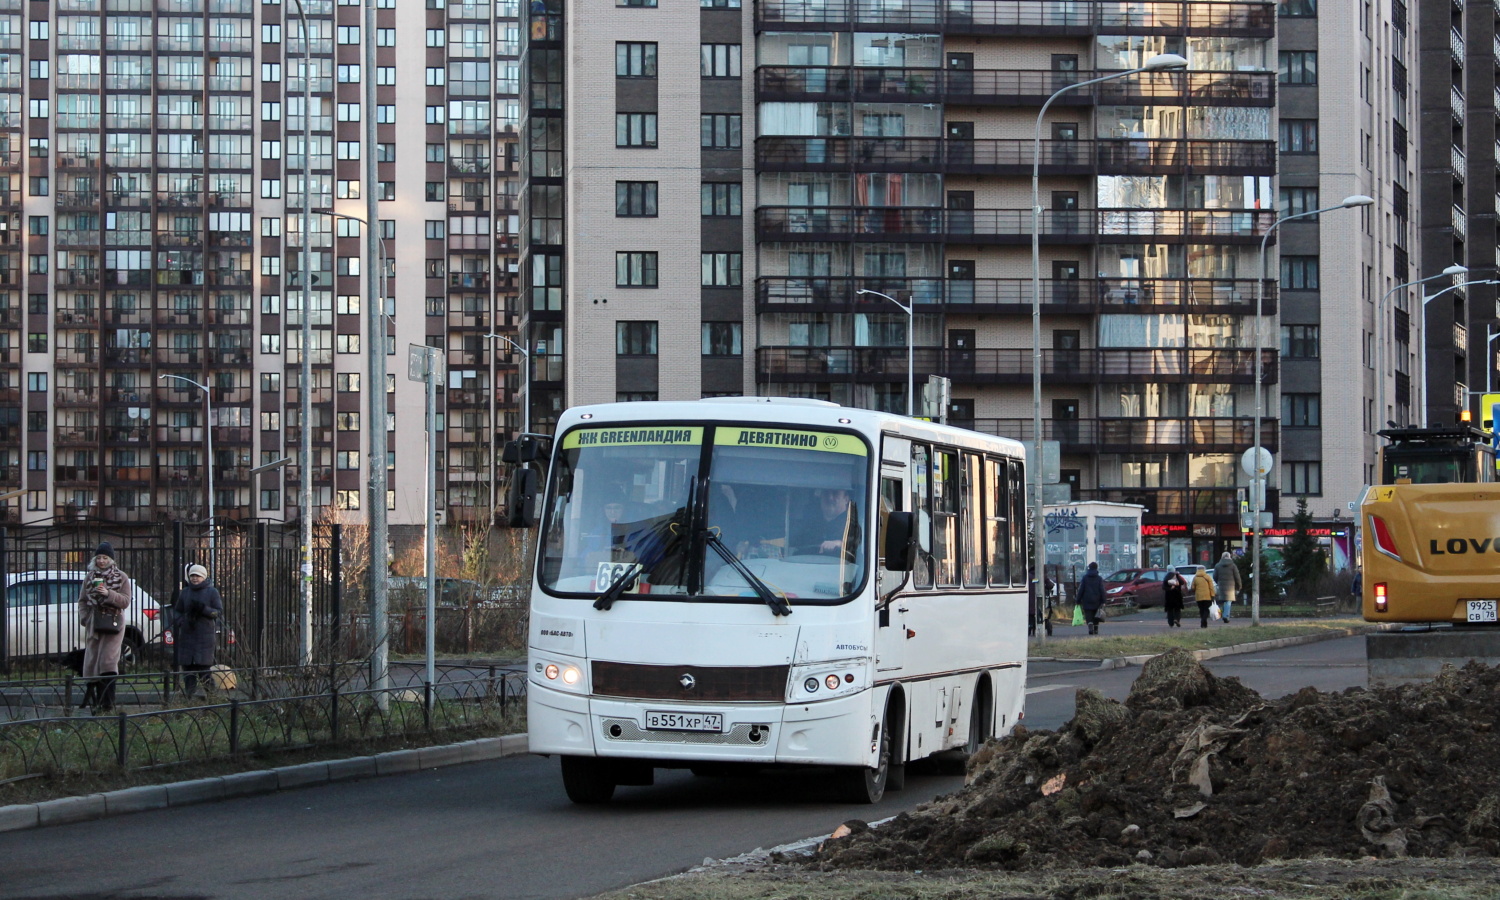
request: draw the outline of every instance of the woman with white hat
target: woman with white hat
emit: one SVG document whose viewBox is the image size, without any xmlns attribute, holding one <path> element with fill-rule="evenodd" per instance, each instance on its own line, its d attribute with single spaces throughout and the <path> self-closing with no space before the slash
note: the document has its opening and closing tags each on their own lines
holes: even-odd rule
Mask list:
<svg viewBox="0 0 1500 900">
<path fill-rule="evenodd" d="M 204 566 L 195 564 L 189 567 L 187 573 L 188 585 L 182 589 L 174 606 L 175 616 L 173 632 L 175 654 L 179 666 L 184 672 L 184 697 L 194 698 L 199 680 L 199 672 L 207 673 L 213 665 L 219 619 L 224 611 L 220 594 L 208 578 L 208 572 Z M 205 689 L 211 686 L 211 680 L 204 676 Z"/>
</svg>

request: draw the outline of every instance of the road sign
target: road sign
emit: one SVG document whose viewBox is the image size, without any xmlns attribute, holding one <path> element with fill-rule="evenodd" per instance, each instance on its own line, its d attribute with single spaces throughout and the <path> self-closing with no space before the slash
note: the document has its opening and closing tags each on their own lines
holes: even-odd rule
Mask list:
<svg viewBox="0 0 1500 900">
<path fill-rule="evenodd" d="M 1274 525 L 1274 513 L 1270 511 L 1265 511 L 1260 513 L 1260 527 L 1262 531 L 1272 528 Z M 1245 532 L 1249 532 L 1253 530 L 1255 526 L 1254 515 L 1251 513 L 1241 513 L 1241 529 Z"/>
<path fill-rule="evenodd" d="M 1042 485 L 1060 483 L 1060 442 L 1043 440 L 1041 444 L 1041 455 L 1040 464 L 1038 466 L 1035 441 L 1025 442 L 1027 461 L 1027 481 L 1034 484 L 1036 474 L 1040 471 Z"/>
<path fill-rule="evenodd" d="M 1246 475 L 1252 478 L 1259 476 L 1264 479 L 1270 471 L 1273 464 L 1272 453 L 1263 447 L 1253 447 L 1245 451 L 1241 459 L 1242 468 Z"/>
<path fill-rule="evenodd" d="M 1500 429 L 1495 426 L 1496 407 L 1500 405 L 1500 393 L 1487 393 L 1481 395 L 1480 406 L 1480 427 L 1500 435 Z"/>
</svg>

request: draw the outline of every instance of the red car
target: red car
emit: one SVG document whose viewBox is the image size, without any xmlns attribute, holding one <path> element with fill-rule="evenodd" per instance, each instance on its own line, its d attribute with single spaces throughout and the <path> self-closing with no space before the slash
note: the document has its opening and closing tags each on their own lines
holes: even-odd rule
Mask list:
<svg viewBox="0 0 1500 900">
<path fill-rule="evenodd" d="M 1132 604 L 1139 608 L 1158 607 L 1164 603 L 1163 583 L 1169 572 L 1166 568 L 1120 569 L 1104 579 L 1107 605 Z"/>
</svg>

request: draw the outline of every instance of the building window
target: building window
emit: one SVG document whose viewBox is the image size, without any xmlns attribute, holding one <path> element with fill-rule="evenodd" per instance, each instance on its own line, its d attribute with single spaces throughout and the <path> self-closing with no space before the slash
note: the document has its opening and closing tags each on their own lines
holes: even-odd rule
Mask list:
<svg viewBox="0 0 1500 900">
<path fill-rule="evenodd" d="M 280 491 L 277 489 L 264 489 L 260 491 L 260 509 L 264 511 L 270 511 L 279 509 L 280 505 Z"/>
<path fill-rule="evenodd" d="M 280 385 L 281 373 L 271 372 L 260 374 L 260 388 L 262 392 L 274 393 L 280 391 Z"/>
<path fill-rule="evenodd" d="M 376 47 L 394 47 L 396 40 L 396 30 L 392 28 L 377 28 L 376 33 Z"/>
<path fill-rule="evenodd" d="M 1321 426 L 1320 401 L 1320 394 L 1292 393 L 1283 393 L 1282 398 L 1282 413 L 1281 420 L 1283 427 L 1317 427 Z"/>
<path fill-rule="evenodd" d="M 658 215 L 657 202 L 658 182 L 616 181 L 616 217 L 654 217 Z"/>
<path fill-rule="evenodd" d="M 261 334 L 261 352 L 264 354 L 279 354 L 281 351 L 281 335 L 277 334 Z"/>
<path fill-rule="evenodd" d="M 1287 255 L 1280 258 L 1281 272 L 1280 285 L 1283 290 L 1319 290 L 1319 258 L 1315 256 Z"/>
<path fill-rule="evenodd" d="M 1308 119 L 1282 119 L 1279 123 L 1279 150 L 1284 153 L 1303 154 L 1318 153 L 1318 130 L 1317 121 Z"/>
<path fill-rule="evenodd" d="M 616 147 L 644 147 L 653 148 L 657 146 L 657 113 L 616 113 Z"/>
<path fill-rule="evenodd" d="M 425 220 L 425 231 L 426 239 L 431 240 L 442 240 L 446 238 L 446 220 Z"/>
<path fill-rule="evenodd" d="M 281 426 L 281 414 L 278 412 L 261 412 L 260 417 L 262 431 L 279 431 Z"/>
<path fill-rule="evenodd" d="M 48 333 L 44 332 L 33 332 L 28 334 L 27 347 L 29 353 L 46 353 L 48 350 Z"/>
<path fill-rule="evenodd" d="M 44 372 L 38 373 L 28 373 L 27 380 L 28 386 L 28 390 L 32 392 L 45 392 L 48 388 L 48 373 Z"/>
<path fill-rule="evenodd" d="M 48 412 L 44 411 L 31 411 L 27 413 L 27 431 L 31 433 L 41 433 L 47 431 Z"/>
<path fill-rule="evenodd" d="M 736 287 L 742 285 L 742 252 L 706 252 L 701 254 L 702 287 Z"/>
<path fill-rule="evenodd" d="M 396 160 L 396 147 L 395 143 L 376 143 L 376 161 L 380 163 L 394 163 Z"/>
<path fill-rule="evenodd" d="M 427 67 L 425 71 L 426 84 L 429 86 L 442 86 L 446 84 L 446 69 L 440 65 L 436 67 Z"/>
<path fill-rule="evenodd" d="M 742 212 L 741 202 L 742 188 L 741 183 L 703 183 L 701 189 L 702 215 L 706 217 L 731 216 L 740 216 Z"/>
<path fill-rule="evenodd" d="M 280 314 L 281 310 L 281 299 L 280 295 L 263 295 L 261 299 L 261 312 L 264 314 Z"/>
<path fill-rule="evenodd" d="M 619 321 L 617 325 L 617 356 L 656 356 L 658 352 L 657 339 L 657 321 Z"/>
<path fill-rule="evenodd" d="M 1285 359 L 1316 359 L 1320 357 L 1320 325 L 1282 325 L 1280 355 Z"/>
<path fill-rule="evenodd" d="M 50 181 L 48 176 L 29 176 L 29 182 L 30 194 L 33 196 L 48 196 L 50 192 Z"/>
<path fill-rule="evenodd" d="M 360 66 L 356 64 L 340 64 L 337 68 L 337 79 L 339 83 L 359 83 L 361 77 Z"/>
<path fill-rule="evenodd" d="M 655 8 L 657 5 L 657 0 L 616 0 L 616 7 L 623 7 Z"/>
<path fill-rule="evenodd" d="M 658 44 L 654 42 L 616 42 L 616 77 L 657 78 L 657 52 Z"/>
<path fill-rule="evenodd" d="M 1278 15 L 1283 18 L 1304 17 L 1314 17 L 1317 13 L 1317 0 L 1279 0 L 1278 7 Z"/>
<path fill-rule="evenodd" d="M 49 220 L 47 216 L 30 216 L 28 219 L 28 230 L 30 235 L 47 235 L 49 232 Z"/>
<path fill-rule="evenodd" d="M 1278 83 L 1285 85 L 1309 85 L 1317 83 L 1317 51 L 1281 51 L 1279 55 L 1279 68 Z"/>
<path fill-rule="evenodd" d="M 446 182 L 425 182 L 425 192 L 426 200 L 432 202 L 440 202 L 446 200 Z"/>
<path fill-rule="evenodd" d="M 355 432 L 359 431 L 360 413 L 356 412 L 338 412 L 336 418 L 336 427 L 338 431 L 345 432 Z"/>
<path fill-rule="evenodd" d="M 1282 468 L 1282 488 L 1287 495 L 1321 496 L 1321 462 L 1285 462 Z"/>
<path fill-rule="evenodd" d="M 701 76 L 705 78 L 741 78 L 741 44 L 721 44 L 707 43 L 700 46 L 700 60 Z"/>
<path fill-rule="evenodd" d="M 738 114 L 705 114 L 701 116 L 700 135 L 700 147 L 708 149 L 735 149 L 741 147 L 741 125 L 742 117 Z"/>
<path fill-rule="evenodd" d="M 616 402 L 651 402 L 659 400 L 659 393 L 654 391 L 647 392 L 617 392 L 616 398 Z"/>
<path fill-rule="evenodd" d="M 1319 208 L 1319 198 L 1318 187 L 1281 187 L 1279 195 L 1279 216 L 1284 217 L 1304 214 Z M 1307 216 L 1305 221 L 1316 221 L 1318 216 Z"/>
<path fill-rule="evenodd" d="M 656 252 L 629 251 L 616 253 L 617 262 L 616 287 L 657 287 L 658 270 L 657 268 L 658 256 Z"/>
<path fill-rule="evenodd" d="M 339 373 L 336 377 L 336 387 L 339 392 L 344 393 L 358 393 L 360 389 L 361 374 L 357 373 Z"/>
<path fill-rule="evenodd" d="M 742 322 L 703 322 L 702 327 L 702 352 L 703 356 L 722 357 L 737 357 L 742 355 Z"/>
</svg>

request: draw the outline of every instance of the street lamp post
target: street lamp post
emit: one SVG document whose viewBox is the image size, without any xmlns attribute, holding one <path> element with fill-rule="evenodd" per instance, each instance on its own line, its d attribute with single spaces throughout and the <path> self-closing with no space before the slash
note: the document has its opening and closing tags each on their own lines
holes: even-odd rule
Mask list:
<svg viewBox="0 0 1500 900">
<path fill-rule="evenodd" d="M 1031 185 L 1031 250 L 1033 405 L 1033 437 L 1035 452 L 1029 461 L 1034 486 L 1032 520 L 1033 560 L 1032 589 L 1037 600 L 1037 610 L 1044 610 L 1045 552 L 1044 495 L 1041 467 L 1042 447 L 1042 424 L 1041 413 L 1042 375 L 1040 265 L 1040 217 L 1039 184 L 1041 153 L 1041 130 L 1046 113 L 1054 101 L 1066 92 L 1133 75 L 1186 68 L 1188 60 L 1179 54 L 1159 54 L 1147 59 L 1142 66 L 1063 86 L 1051 94 L 1038 112 L 1034 126 L 1033 159 Z"/>
<path fill-rule="evenodd" d="M 370 278 L 369 287 L 374 300 L 369 309 L 369 346 L 367 352 L 369 384 L 366 389 L 368 401 L 368 454 L 370 501 L 368 516 L 370 606 L 372 626 L 371 683 L 377 689 L 388 687 L 388 566 L 377 563 L 384 558 L 387 542 L 386 477 L 387 432 L 385 421 L 387 406 L 385 384 L 385 359 L 386 307 L 389 288 L 388 256 L 384 239 L 378 232 L 378 219 L 368 219 L 331 210 L 317 210 L 319 214 L 361 223 L 367 229 L 377 252 L 379 271 Z M 386 695 L 380 694 L 379 701 L 383 703 Z"/>
<path fill-rule="evenodd" d="M 302 247 L 300 269 L 302 285 L 302 303 L 299 408 L 301 445 L 299 449 L 300 488 L 301 592 L 302 608 L 300 634 L 300 656 L 303 665 L 310 665 L 313 657 L 312 612 L 313 608 L 312 491 L 311 404 L 312 380 L 311 352 L 312 348 L 312 299 L 310 261 L 312 199 L 311 195 L 312 79 L 312 39 L 302 0 L 291 0 L 295 5 L 303 41 L 303 169 L 301 227 Z"/>
<path fill-rule="evenodd" d="M 1436 275 L 1396 285 L 1384 293 L 1377 304 L 1376 315 L 1377 375 L 1377 406 L 1375 420 L 1371 425 L 1376 433 L 1380 431 L 1386 414 L 1385 377 L 1388 353 L 1387 346 L 1390 329 L 1387 325 L 1384 311 L 1388 300 L 1397 291 L 1446 277 L 1461 276 L 1468 273 L 1467 267 L 1456 264 L 1448 267 Z"/>
<path fill-rule="evenodd" d="M 529 423 L 530 389 L 530 371 L 531 367 L 529 351 L 506 336 L 494 332 L 484 335 L 488 340 L 499 339 L 504 341 L 523 357 L 523 384 L 522 427 L 521 432 L 523 436 L 530 432 Z"/>
<path fill-rule="evenodd" d="M 1372 206 L 1375 200 L 1367 195 L 1350 195 L 1337 205 L 1280 217 L 1268 226 L 1260 244 L 1259 263 L 1259 277 L 1256 284 L 1256 301 L 1254 339 L 1254 420 L 1252 437 L 1251 496 L 1252 536 L 1252 625 L 1260 625 L 1261 567 L 1262 511 L 1265 504 L 1266 466 L 1262 459 L 1261 422 L 1263 410 L 1263 393 L 1262 374 L 1263 358 L 1264 286 L 1267 279 L 1267 248 L 1269 240 L 1279 226 L 1289 221 L 1342 209 Z"/>
<path fill-rule="evenodd" d="M 856 295 L 871 295 L 881 297 L 893 303 L 900 308 L 908 316 L 908 327 L 906 332 L 908 377 L 907 382 L 906 415 L 911 418 L 914 414 L 914 311 L 912 303 L 903 304 L 895 298 L 877 291 L 866 289 L 857 289 Z"/>
<path fill-rule="evenodd" d="M 206 477 L 208 540 L 210 564 L 209 569 L 213 573 L 216 553 L 214 503 L 213 454 L 212 444 L 211 403 L 211 392 L 208 386 L 185 376 L 172 374 L 162 374 L 158 380 L 173 379 L 178 380 L 197 388 L 203 392 L 205 415 L 204 424 L 206 452 Z"/>
<path fill-rule="evenodd" d="M 1493 351 L 1490 349 L 1497 338 L 1500 338 L 1500 331 L 1492 332 L 1490 330 L 1491 326 L 1487 326 L 1486 357 L 1486 393 L 1493 393 L 1493 376 L 1495 368 L 1493 356 Z"/>
<path fill-rule="evenodd" d="M 1418 346 L 1419 356 L 1418 367 L 1420 375 L 1420 407 L 1422 428 L 1429 425 L 1429 402 L 1426 360 L 1427 331 L 1425 310 L 1428 303 L 1447 293 L 1473 285 L 1500 285 L 1500 281 L 1489 279 L 1476 279 L 1455 284 L 1422 298 Z"/>
</svg>

